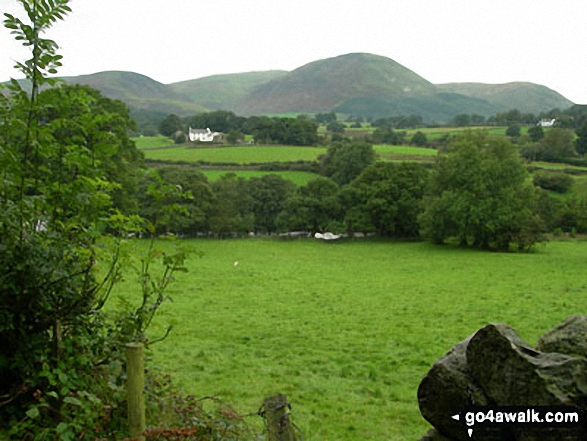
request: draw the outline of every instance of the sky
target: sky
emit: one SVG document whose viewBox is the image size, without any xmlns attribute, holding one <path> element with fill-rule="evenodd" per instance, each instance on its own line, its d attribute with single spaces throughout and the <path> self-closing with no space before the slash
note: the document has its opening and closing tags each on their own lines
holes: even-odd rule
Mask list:
<svg viewBox="0 0 587 441">
<path fill-rule="evenodd" d="M 64 60 L 58 75 L 71 76 L 113 70 L 131 71 L 143 74 L 165 84 L 219 74 L 269 70 L 293 70 L 309 62 L 354 52 L 366 52 L 391 58 L 433 83 L 463 82 L 502 83 L 517 81 L 528 81 L 549 87 L 577 104 L 587 104 L 587 58 L 585 48 L 587 40 L 587 0 L 365 0 L 361 2 L 342 0 L 69 0 L 72 11 L 63 22 L 58 22 L 45 36 L 58 42 Z M 0 30 L 0 82 L 21 77 L 12 65 L 30 57 L 3 26 Z M 0 11 L 24 17 L 19 2 L 15 0 L 0 0 Z"/>
</svg>

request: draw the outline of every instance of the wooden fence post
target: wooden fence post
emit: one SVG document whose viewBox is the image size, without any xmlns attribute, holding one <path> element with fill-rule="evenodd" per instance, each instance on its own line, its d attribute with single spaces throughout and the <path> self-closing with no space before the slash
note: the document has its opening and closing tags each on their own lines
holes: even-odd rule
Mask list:
<svg viewBox="0 0 587 441">
<path fill-rule="evenodd" d="M 268 435 L 268 441 L 297 441 L 295 430 L 292 422 L 289 417 L 291 406 L 287 400 L 286 396 L 282 394 L 278 394 L 267 398 L 264 400 L 260 414 L 264 417 Z"/>
<path fill-rule="evenodd" d="M 144 386 L 144 374 L 143 343 L 128 343 L 126 347 L 127 377 L 127 399 L 128 407 L 129 435 L 133 438 L 144 439 L 141 435 L 145 430 L 146 426 L 145 409 L 143 396 Z"/>
</svg>

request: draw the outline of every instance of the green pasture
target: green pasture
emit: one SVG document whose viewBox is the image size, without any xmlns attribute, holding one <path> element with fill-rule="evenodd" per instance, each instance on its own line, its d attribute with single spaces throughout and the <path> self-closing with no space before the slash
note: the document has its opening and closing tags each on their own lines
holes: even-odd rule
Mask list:
<svg viewBox="0 0 587 441">
<path fill-rule="evenodd" d="M 174 302 L 165 303 L 151 336 L 160 336 L 168 323 L 175 326 L 168 340 L 154 345 L 151 364 L 165 368 L 187 392 L 200 396 L 217 396 L 232 404 L 240 414 L 255 413 L 266 395 L 285 392 L 292 404 L 292 414 L 306 441 L 377 440 L 412 441 L 422 436 L 430 426 L 419 414 L 416 395 L 419 383 L 432 364 L 456 344 L 489 322 L 509 323 L 527 342 L 534 344 L 539 336 L 573 313 L 585 313 L 587 241 L 554 241 L 530 254 L 493 253 L 425 243 L 360 240 L 346 240 L 334 243 L 311 240 L 253 239 L 232 240 L 186 240 L 181 244 L 204 254 L 189 261 L 189 273 L 179 275 L 168 291 Z M 136 302 L 139 286 L 128 277 L 115 294 Z M 144 253 L 146 241 L 129 242 L 135 254 Z M 259 417 L 246 417 L 251 425 L 262 424 Z"/>
<path fill-rule="evenodd" d="M 169 146 L 174 144 L 173 140 L 165 136 L 143 136 L 139 137 L 131 138 L 139 149 L 149 148 L 153 148 Z"/>
<path fill-rule="evenodd" d="M 146 159 L 173 161 L 220 163 L 249 164 L 254 163 L 290 162 L 305 161 L 316 161 L 319 155 L 326 153 L 326 148 L 312 147 L 277 146 L 257 146 L 233 147 L 189 148 L 183 145 L 176 147 L 154 150 L 145 150 L 144 152 Z"/>
<path fill-rule="evenodd" d="M 412 157 L 425 157 L 432 158 L 437 156 L 437 150 L 428 148 L 405 146 L 381 145 L 375 145 L 373 148 L 380 157 L 385 158 L 396 159 L 401 156 Z"/>
<path fill-rule="evenodd" d="M 228 173 L 233 173 L 240 177 L 247 179 L 254 177 L 261 177 L 268 174 L 273 174 L 278 175 L 285 179 L 293 182 L 298 186 L 302 186 L 311 180 L 320 176 L 314 173 L 297 171 L 272 171 L 250 170 L 212 170 L 204 169 L 206 170 L 199 170 L 212 182 L 217 180 Z"/>
</svg>

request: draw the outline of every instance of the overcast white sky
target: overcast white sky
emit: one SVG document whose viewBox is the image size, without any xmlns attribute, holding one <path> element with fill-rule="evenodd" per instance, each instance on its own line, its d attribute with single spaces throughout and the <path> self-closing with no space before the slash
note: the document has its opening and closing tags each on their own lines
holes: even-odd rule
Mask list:
<svg viewBox="0 0 587 441">
<path fill-rule="evenodd" d="M 389 57 L 434 83 L 457 82 L 503 83 L 513 81 L 528 81 L 548 86 L 577 104 L 587 104 L 587 0 L 366 0 L 361 2 L 342 0 L 71 0 L 70 5 L 73 11 L 64 22 L 58 22 L 48 35 L 60 45 L 65 64 L 59 73 L 64 76 L 85 74 L 108 70 L 126 70 L 143 74 L 163 83 L 168 83 L 218 74 L 277 69 L 292 70 L 312 61 L 353 52 L 366 52 Z M 15 60 L 23 60 L 28 56 L 4 28 L 0 28 L 0 82 L 20 75 L 12 68 Z M 15 0 L 0 0 L 0 12 L 20 13 L 19 3 Z"/>
</svg>

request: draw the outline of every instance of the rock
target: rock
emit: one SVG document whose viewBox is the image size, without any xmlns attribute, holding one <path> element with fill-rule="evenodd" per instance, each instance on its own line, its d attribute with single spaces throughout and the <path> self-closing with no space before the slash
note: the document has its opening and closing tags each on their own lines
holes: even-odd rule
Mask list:
<svg viewBox="0 0 587 441">
<path fill-rule="evenodd" d="M 451 350 L 433 365 L 420 384 L 418 391 L 418 401 L 421 413 L 426 420 L 436 428 L 439 433 L 456 441 L 464 441 L 470 439 L 462 422 L 455 421 L 451 416 L 463 412 L 467 406 L 472 404 L 481 405 L 489 405 L 488 398 L 471 377 L 466 358 L 467 347 L 472 336 L 454 346 Z M 504 440 L 499 433 L 495 440 Z"/>
<path fill-rule="evenodd" d="M 466 350 L 467 362 L 472 378 L 483 390 L 492 403 L 499 406 L 556 406 L 575 405 L 585 410 L 585 399 L 587 395 L 587 359 L 570 356 L 558 353 L 545 353 L 534 350 L 518 336 L 512 329 L 505 325 L 488 325 L 477 332 L 470 340 Z M 521 428 L 513 430 L 516 435 L 515 439 L 520 441 L 582 439 L 587 439 L 584 426 L 570 430 Z"/>
<path fill-rule="evenodd" d="M 546 333 L 539 338 L 537 345 L 537 349 L 543 352 L 556 352 L 568 355 L 587 358 L 587 316 L 583 315 L 573 315 L 568 318 L 562 323 L 554 329 Z"/>
<path fill-rule="evenodd" d="M 435 429 L 431 429 L 418 441 L 454 441 L 449 438 L 446 437 L 439 432 Z"/>
</svg>

